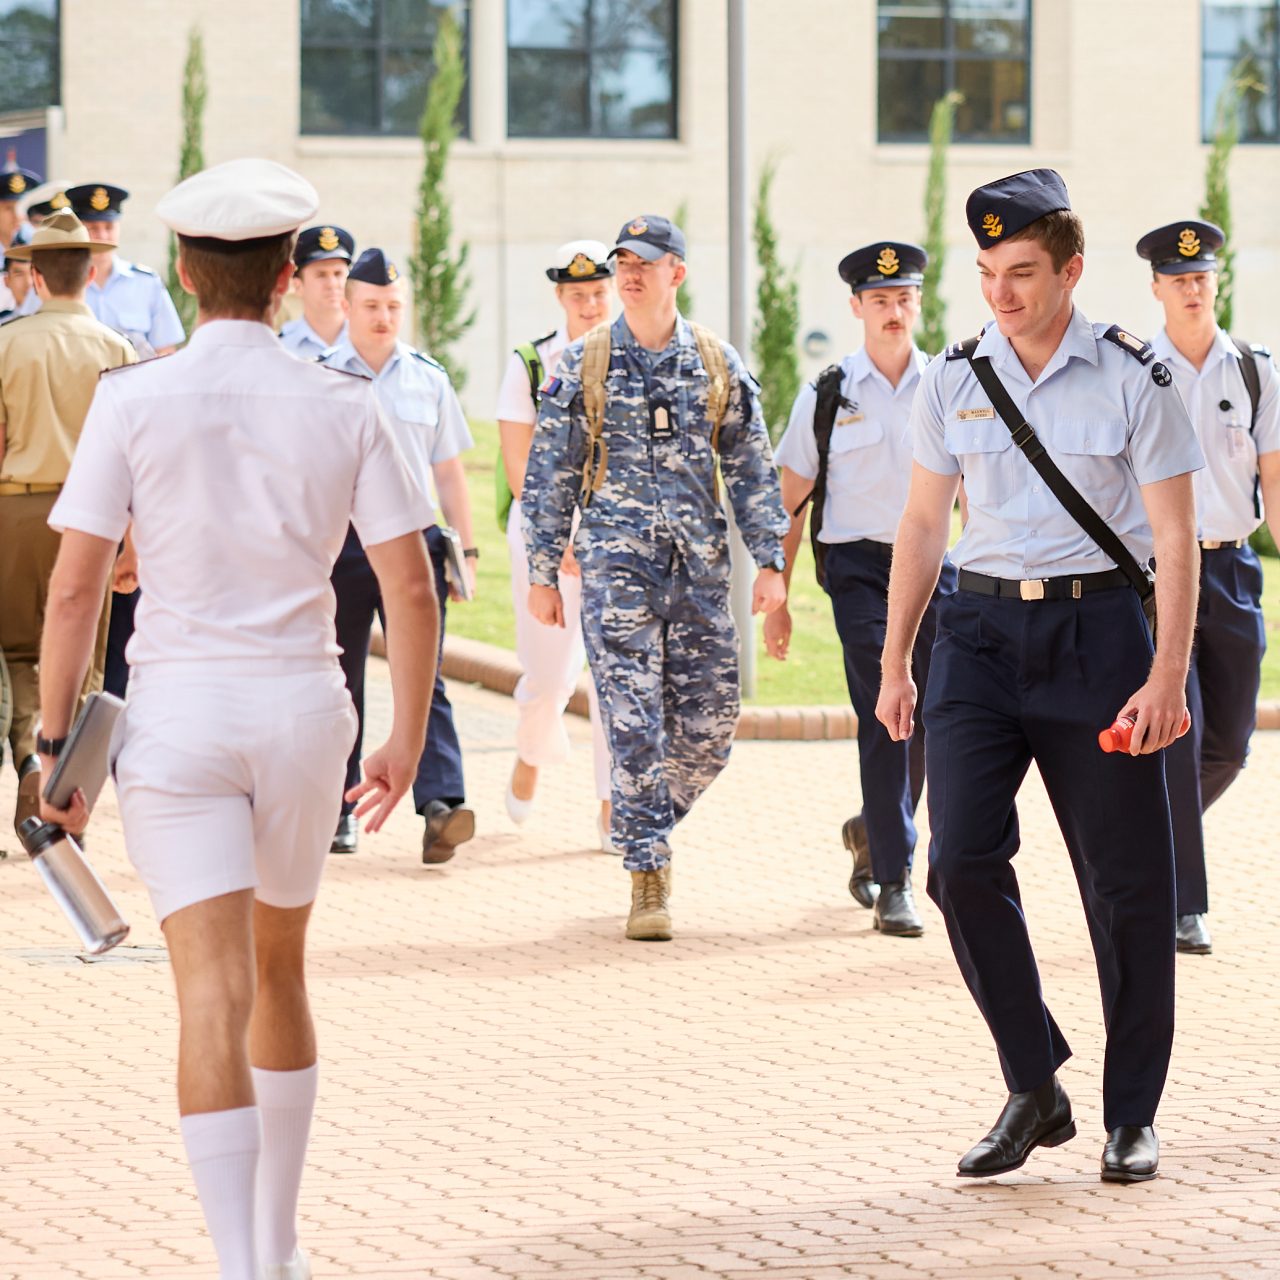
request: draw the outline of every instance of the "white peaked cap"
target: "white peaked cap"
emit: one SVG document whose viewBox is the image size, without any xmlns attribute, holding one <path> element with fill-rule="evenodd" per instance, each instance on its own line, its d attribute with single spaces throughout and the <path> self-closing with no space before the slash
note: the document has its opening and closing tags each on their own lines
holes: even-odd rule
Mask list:
<svg viewBox="0 0 1280 1280">
<path fill-rule="evenodd" d="M 264 159 L 247 158 L 229 161 L 201 171 L 180 183 L 160 200 L 155 210 L 160 219 L 179 235 L 233 241 L 242 241 L 293 232 L 316 216 L 320 203 L 318 194 L 310 182 L 284 165 Z"/>
</svg>

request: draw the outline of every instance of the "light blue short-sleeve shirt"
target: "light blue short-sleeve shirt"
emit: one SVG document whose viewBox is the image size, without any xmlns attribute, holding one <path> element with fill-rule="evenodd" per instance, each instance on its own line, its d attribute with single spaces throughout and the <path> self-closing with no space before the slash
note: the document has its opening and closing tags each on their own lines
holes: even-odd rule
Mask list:
<svg viewBox="0 0 1280 1280">
<path fill-rule="evenodd" d="M 1139 487 L 1203 468 L 1204 459 L 1188 415 L 1166 368 L 1105 337 L 1108 325 L 1092 325 L 1077 307 L 1057 351 L 1033 385 L 1009 342 L 994 323 L 985 330 L 974 355 L 988 357 L 1007 391 L 1058 467 L 1123 541 L 1140 564 L 1148 563 L 1155 548 Z M 965 359 L 946 353 L 934 360 L 925 373 L 911 418 L 914 460 L 939 475 L 962 475 L 968 503 L 969 521 L 951 556 L 958 567 L 993 576 L 1023 579 L 1101 572 L 1115 566 L 1051 494 L 1013 440 Z"/>
<path fill-rule="evenodd" d="M 1256 420 L 1251 426 L 1251 404 L 1241 369 L 1239 353 L 1228 335 L 1219 327 L 1208 355 L 1199 370 L 1177 350 L 1163 327 L 1151 341 L 1157 358 L 1168 366 L 1187 409 L 1206 460 L 1194 479 L 1199 537 L 1206 540 L 1233 541 L 1248 537 L 1262 522 L 1254 503 L 1259 456 L 1280 450 L 1280 378 L 1269 356 L 1254 354 L 1261 392 Z"/>
<path fill-rule="evenodd" d="M 186 339 L 185 330 L 167 290 L 160 278 L 154 271 L 123 259 L 117 254 L 114 258 L 112 272 L 103 286 L 91 281 L 86 290 L 86 300 L 97 320 L 132 338 L 141 337 L 154 351 L 182 344 Z"/>
<path fill-rule="evenodd" d="M 914 347 L 910 361 L 895 388 L 871 360 L 864 348 L 842 359 L 842 402 L 837 409 L 827 462 L 827 491 L 818 541 L 835 544 L 863 539 L 891 545 L 907 498 L 912 458 L 909 428 L 911 406 L 929 357 Z M 814 427 L 817 391 L 815 382 L 804 385 L 793 406 L 786 431 L 775 452 L 775 462 L 806 479 L 817 479 L 818 455 Z"/>
<path fill-rule="evenodd" d="M 326 343 L 322 337 L 316 333 L 304 316 L 300 316 L 282 326 L 279 335 L 280 341 L 287 351 L 305 360 L 317 360 L 332 348 L 343 344 L 347 338 L 348 326 L 344 323 L 334 343 Z"/>
</svg>

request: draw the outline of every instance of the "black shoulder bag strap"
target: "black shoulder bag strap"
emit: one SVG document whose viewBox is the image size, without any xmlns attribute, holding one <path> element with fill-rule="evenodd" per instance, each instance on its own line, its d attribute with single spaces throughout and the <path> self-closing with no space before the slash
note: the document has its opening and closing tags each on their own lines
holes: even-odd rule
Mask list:
<svg viewBox="0 0 1280 1280">
<path fill-rule="evenodd" d="M 1231 342 L 1237 351 L 1240 370 L 1249 398 L 1251 409 L 1250 432 L 1255 432 L 1259 404 L 1261 397 L 1261 382 L 1254 351 L 1250 343 L 1232 335 Z M 1253 500 L 1255 516 L 1260 519 L 1262 515 L 1259 475 L 1255 472 Z"/>
<path fill-rule="evenodd" d="M 819 541 L 825 506 L 830 445 L 836 415 L 843 400 L 841 393 L 843 370 L 839 365 L 833 365 L 822 371 L 815 383 L 817 395 L 814 413 L 813 426 L 818 458 L 818 469 L 811 492 L 792 515 L 798 516 L 807 502 L 812 504 L 810 516 L 810 534 L 817 580 L 820 586 L 825 586 L 825 564 L 826 544 Z"/>
<path fill-rule="evenodd" d="M 990 400 L 1011 434 L 1013 440 L 1059 502 L 1083 530 L 1125 574 L 1139 596 L 1155 637 L 1155 596 L 1153 579 L 1140 565 L 1118 536 L 1063 474 L 1045 450 L 1034 430 L 1024 419 L 986 357 L 973 356 L 979 339 L 974 337 L 961 344 L 961 350 Z"/>
</svg>

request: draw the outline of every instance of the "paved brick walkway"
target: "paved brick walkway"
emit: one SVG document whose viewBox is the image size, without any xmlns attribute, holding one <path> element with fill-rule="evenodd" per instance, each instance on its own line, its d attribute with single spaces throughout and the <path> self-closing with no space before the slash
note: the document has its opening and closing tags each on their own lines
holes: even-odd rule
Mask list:
<svg viewBox="0 0 1280 1280">
<path fill-rule="evenodd" d="M 432 1277 L 443 1280 L 786 1278 L 1254 1277 L 1280 1275 L 1280 959 L 1273 870 L 1280 735 L 1259 735 L 1251 769 L 1211 815 L 1216 955 L 1179 960 L 1179 1035 L 1161 1122 L 1165 1168 L 1156 1183 L 1128 1188 L 1100 1184 L 1100 1008 L 1081 912 L 1045 798 L 1033 779 L 1024 790 L 1022 884 L 1055 1015 L 1078 1051 L 1064 1072 L 1082 1134 L 995 1184 L 958 1182 L 953 1161 L 983 1131 L 1003 1100 L 992 1047 L 959 979 L 931 904 L 922 941 L 880 939 L 843 889 L 847 860 L 835 837 L 856 790 L 852 744 L 739 742 L 729 769 L 677 836 L 677 940 L 669 945 L 625 943 L 620 932 L 628 885 L 616 861 L 595 852 L 584 723 L 572 726 L 582 746 L 574 765 L 546 778 L 535 820 L 519 834 L 501 810 L 514 720 L 505 698 L 464 688 L 457 697 L 481 834 L 447 867 L 426 869 L 417 860 L 418 824 L 407 811 L 353 859 L 333 859 L 314 927 L 313 984 L 324 1054 L 322 1094 L 302 1212 L 317 1277 Z M 176 1030 L 159 933 L 123 857 L 114 805 L 105 799 L 95 827 L 94 859 L 136 926 L 129 946 L 92 965 L 75 958 L 68 932 L 25 858 L 0 863 L 7 943 L 0 951 L 0 1280 L 213 1276 L 213 1264 L 177 1138 L 170 1059 Z M 377 665 L 375 719 L 386 714 L 385 672 Z M 0 816 L 12 813 L 13 779 L 0 784 Z"/>
</svg>

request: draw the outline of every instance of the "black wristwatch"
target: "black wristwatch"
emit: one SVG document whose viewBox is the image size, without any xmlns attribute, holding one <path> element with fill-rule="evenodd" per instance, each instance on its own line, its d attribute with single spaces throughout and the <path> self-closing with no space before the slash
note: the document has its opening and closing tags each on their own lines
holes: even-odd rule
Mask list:
<svg viewBox="0 0 1280 1280">
<path fill-rule="evenodd" d="M 480 555 L 479 549 L 475 547 L 464 548 L 463 553 L 464 557 L 467 558 L 478 559 Z"/>
<path fill-rule="evenodd" d="M 36 741 L 36 749 L 38 754 L 50 756 L 57 758 L 65 748 L 67 740 L 66 736 L 55 739 L 47 739 L 37 730 Z"/>
<path fill-rule="evenodd" d="M 780 573 L 785 573 L 786 567 L 786 561 L 785 554 L 780 551 L 773 559 L 759 566 L 761 569 L 772 569 Z"/>
</svg>

